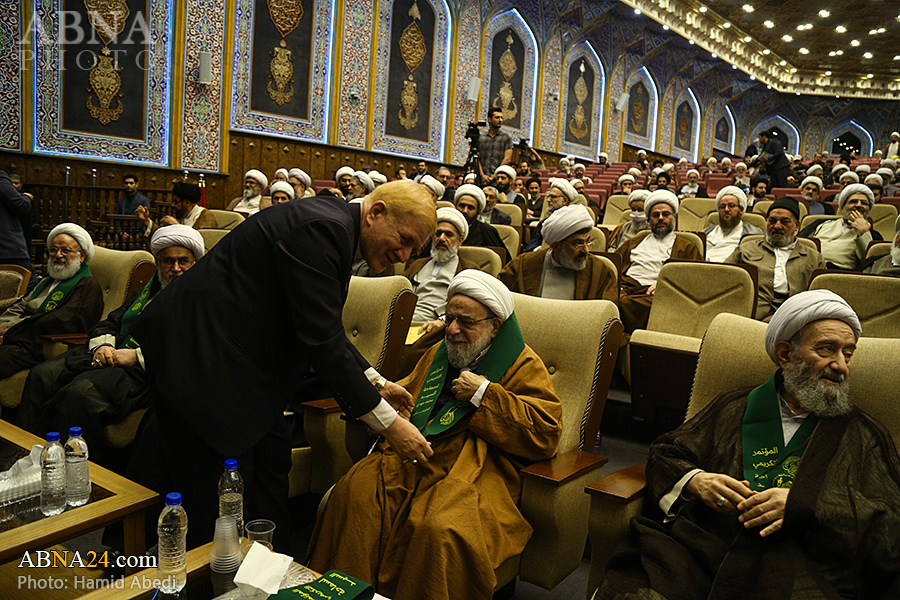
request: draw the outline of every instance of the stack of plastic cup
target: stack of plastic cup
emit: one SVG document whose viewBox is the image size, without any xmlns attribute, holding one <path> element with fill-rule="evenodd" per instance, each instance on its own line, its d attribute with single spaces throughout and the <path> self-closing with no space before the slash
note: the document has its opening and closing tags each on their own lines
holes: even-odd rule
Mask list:
<svg viewBox="0 0 900 600">
<path fill-rule="evenodd" d="M 210 569 L 216 573 L 229 573 L 237 571 L 243 558 L 240 548 L 237 530 L 234 518 L 230 516 L 217 518 L 213 543 L 210 556 Z"/>
</svg>

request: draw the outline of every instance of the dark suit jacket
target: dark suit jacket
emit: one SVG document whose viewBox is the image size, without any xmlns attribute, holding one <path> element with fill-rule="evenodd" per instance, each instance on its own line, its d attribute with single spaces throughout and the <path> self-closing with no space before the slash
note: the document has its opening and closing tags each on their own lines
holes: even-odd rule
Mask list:
<svg viewBox="0 0 900 600">
<path fill-rule="evenodd" d="M 159 294 L 135 320 L 130 330 L 142 348 L 149 377 L 160 397 L 158 401 L 167 405 L 202 439 L 220 454 L 239 455 L 251 449 L 283 416 L 284 405 L 301 390 L 311 368 L 330 388 L 347 415 L 356 418 L 372 410 L 382 399 L 363 373 L 368 364 L 348 340 L 342 324 L 342 308 L 347 295 L 351 267 L 360 237 L 360 206 L 333 197 L 319 196 L 299 202 L 284 203 L 259 212 L 220 241 L 213 250 Z"/>
<path fill-rule="evenodd" d="M 14 188 L 8 176 L 4 171 L 0 171 L 0 259 L 30 260 L 28 249 L 29 239 L 26 245 L 20 218 L 30 216 L 32 208 L 32 203 Z"/>
<path fill-rule="evenodd" d="M 151 207 L 149 199 L 138 192 L 132 204 L 130 212 L 126 212 L 126 204 L 128 200 L 127 194 L 120 196 L 116 201 L 116 214 L 125 215 L 129 214 L 133 215 L 138 206 L 145 206 L 149 211 Z"/>
<path fill-rule="evenodd" d="M 775 137 L 769 139 L 765 147 L 765 154 L 771 155 L 770 156 L 767 162 L 767 172 L 780 170 L 791 166 L 784 152 L 783 146 L 781 144 Z"/>
</svg>

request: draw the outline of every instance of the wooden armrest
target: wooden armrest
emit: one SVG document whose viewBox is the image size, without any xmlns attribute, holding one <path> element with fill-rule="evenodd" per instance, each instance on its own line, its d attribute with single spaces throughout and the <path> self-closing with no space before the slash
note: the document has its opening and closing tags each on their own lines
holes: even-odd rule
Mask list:
<svg viewBox="0 0 900 600">
<path fill-rule="evenodd" d="M 321 399 L 304 402 L 300 404 L 310 410 L 320 411 L 325 414 L 329 414 L 343 411 L 335 399 L 331 398 L 324 398 L 326 399 Z"/>
<path fill-rule="evenodd" d="M 613 473 L 601 479 L 586 487 L 585 491 L 590 494 L 603 496 L 619 502 L 625 503 L 630 502 L 646 488 L 645 465 L 636 465 Z"/>
<path fill-rule="evenodd" d="M 604 465 L 608 462 L 608 457 L 598 456 L 587 452 L 575 450 L 557 456 L 551 459 L 533 464 L 519 471 L 524 477 L 538 480 L 542 480 L 557 486 L 561 485 L 580 476 Z"/>
<path fill-rule="evenodd" d="M 69 346 L 76 346 L 85 344 L 89 341 L 88 334 L 76 333 L 74 334 L 47 334 L 40 336 L 46 341 L 63 343 Z"/>
</svg>

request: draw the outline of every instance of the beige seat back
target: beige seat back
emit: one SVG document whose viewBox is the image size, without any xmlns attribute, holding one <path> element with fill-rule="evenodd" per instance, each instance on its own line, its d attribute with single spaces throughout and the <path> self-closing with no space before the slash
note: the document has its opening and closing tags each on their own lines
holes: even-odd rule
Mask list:
<svg viewBox="0 0 900 600">
<path fill-rule="evenodd" d="M 752 212 L 765 216 L 769 208 L 773 204 L 774 200 L 762 200 L 755 202 L 752 208 Z"/>
<path fill-rule="evenodd" d="M 762 215 L 750 212 L 746 212 L 741 216 L 742 221 L 749 223 L 765 231 L 766 229 L 766 218 Z M 719 225 L 719 216 L 717 210 L 716 212 L 712 212 L 708 215 L 703 229 L 711 225 Z"/>
<path fill-rule="evenodd" d="M 714 316 L 726 312 L 751 317 L 754 313 L 757 294 L 753 280 L 748 271 L 736 265 L 699 262 L 671 262 L 663 265 L 660 272 L 648 323 L 647 330 L 698 338 L 702 338 Z"/>
<path fill-rule="evenodd" d="M 620 194 L 616 194 L 609 197 L 605 210 L 602 225 L 615 227 L 614 226 L 621 222 L 623 214 L 631 212 L 628 203 L 628 195 Z"/>
<path fill-rule="evenodd" d="M 488 248 L 472 246 L 460 246 L 458 250 L 459 257 L 470 261 L 478 265 L 479 269 L 496 277 L 502 268 L 502 264 L 499 256 L 492 250 Z"/>
<path fill-rule="evenodd" d="M 93 277 L 101 287 L 103 293 L 104 307 L 101 319 L 105 319 L 110 312 L 121 306 L 133 291 L 148 282 L 156 268 L 153 256 L 148 252 L 142 250 L 130 251 L 122 251 L 96 246 L 94 255 L 89 264 Z"/>
<path fill-rule="evenodd" d="M 705 241 L 705 237 L 701 232 L 691 231 L 676 231 L 676 236 L 689 241 L 696 246 L 701 256 L 706 257 Z M 643 231 L 640 235 L 646 235 Z"/>
<path fill-rule="evenodd" d="M 215 216 L 217 223 L 217 228 L 220 229 L 230 230 L 234 228 L 245 220 L 239 212 L 216 209 L 207 209 Z"/>
<path fill-rule="evenodd" d="M 558 450 L 560 454 L 573 450 L 588 448 L 594 441 L 586 438 L 596 433 L 605 403 L 615 357 L 601 354 L 601 349 L 609 336 L 621 335 L 618 309 L 613 303 L 605 300 L 573 301 L 547 299 L 514 293 L 515 310 L 525 341 L 541 358 L 548 370 L 556 392 L 562 402 L 563 414 L 563 431 Z M 608 377 L 598 383 L 598 377 L 606 368 L 610 368 Z"/>
<path fill-rule="evenodd" d="M 455 206 L 452 202 L 443 200 L 438 200 L 437 203 L 437 208 L 455 208 Z"/>
<path fill-rule="evenodd" d="M 712 211 L 716 211 L 716 204 L 715 199 L 705 198 L 684 198 L 681 202 L 678 211 L 676 229 L 679 231 L 701 231 L 705 226 L 707 215 Z"/>
<path fill-rule="evenodd" d="M 892 241 L 885 241 L 881 242 L 875 242 L 870 244 L 866 254 L 866 259 L 874 257 L 883 256 L 889 254 L 892 246 Z"/>
<path fill-rule="evenodd" d="M 827 220 L 839 219 L 842 218 L 841 215 L 806 215 L 801 217 L 800 225 L 798 231 L 801 231 L 815 221 L 824 219 Z"/>
<path fill-rule="evenodd" d="M 495 209 L 505 213 L 511 217 L 511 226 L 522 226 L 522 210 L 519 205 L 511 204 L 498 203 L 495 205 Z"/>
<path fill-rule="evenodd" d="M 342 313 L 342 320 L 347 337 L 374 368 L 380 369 L 386 355 L 389 330 L 395 308 L 395 303 L 400 294 L 405 290 L 411 291 L 412 286 L 407 278 L 400 276 L 374 277 L 355 277 L 351 278 L 347 297 Z M 408 330 L 410 321 L 400 325 L 404 332 Z M 412 319 L 410 314 L 406 319 Z"/>
<path fill-rule="evenodd" d="M 848 302 L 860 318 L 863 334 L 868 337 L 887 338 L 900 338 L 900 277 L 864 274 L 848 272 L 829 271 L 816 274 L 810 282 L 809 289 L 825 289 L 835 292 Z"/>
<path fill-rule="evenodd" d="M 199 231 L 204 241 L 205 251 L 209 252 L 224 236 L 230 232 L 230 229 L 200 229 Z"/>
<path fill-rule="evenodd" d="M 898 211 L 896 206 L 889 204 L 878 203 L 873 206 L 869 213 L 869 217 L 873 224 L 873 228 L 880 233 L 884 240 L 892 240 L 896 234 L 895 229 L 895 223 L 898 217 Z"/>
<path fill-rule="evenodd" d="M 0 266 L 0 312 L 4 311 L 18 299 L 24 295 L 32 273 L 27 269 L 18 265 L 5 264 Z"/>
<path fill-rule="evenodd" d="M 521 245 L 519 232 L 512 226 L 503 225 L 495 224 L 497 225 L 492 225 L 498 232 L 511 258 L 515 257 L 520 253 Z"/>
</svg>

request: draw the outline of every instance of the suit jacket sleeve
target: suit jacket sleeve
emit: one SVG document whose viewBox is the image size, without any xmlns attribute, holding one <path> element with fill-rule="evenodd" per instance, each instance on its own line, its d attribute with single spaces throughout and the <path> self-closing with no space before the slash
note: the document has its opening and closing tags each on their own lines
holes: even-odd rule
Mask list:
<svg viewBox="0 0 900 600">
<path fill-rule="evenodd" d="M 347 415 L 356 418 L 369 412 L 380 403 L 381 397 L 365 376 L 364 369 L 369 366 L 346 337 L 342 321 L 342 309 L 345 298 L 353 256 L 354 235 L 335 221 L 317 220 L 280 239 L 276 245 L 275 259 L 284 294 L 284 314 L 289 315 L 294 332 L 315 371 L 330 387 L 336 400 Z"/>
</svg>

